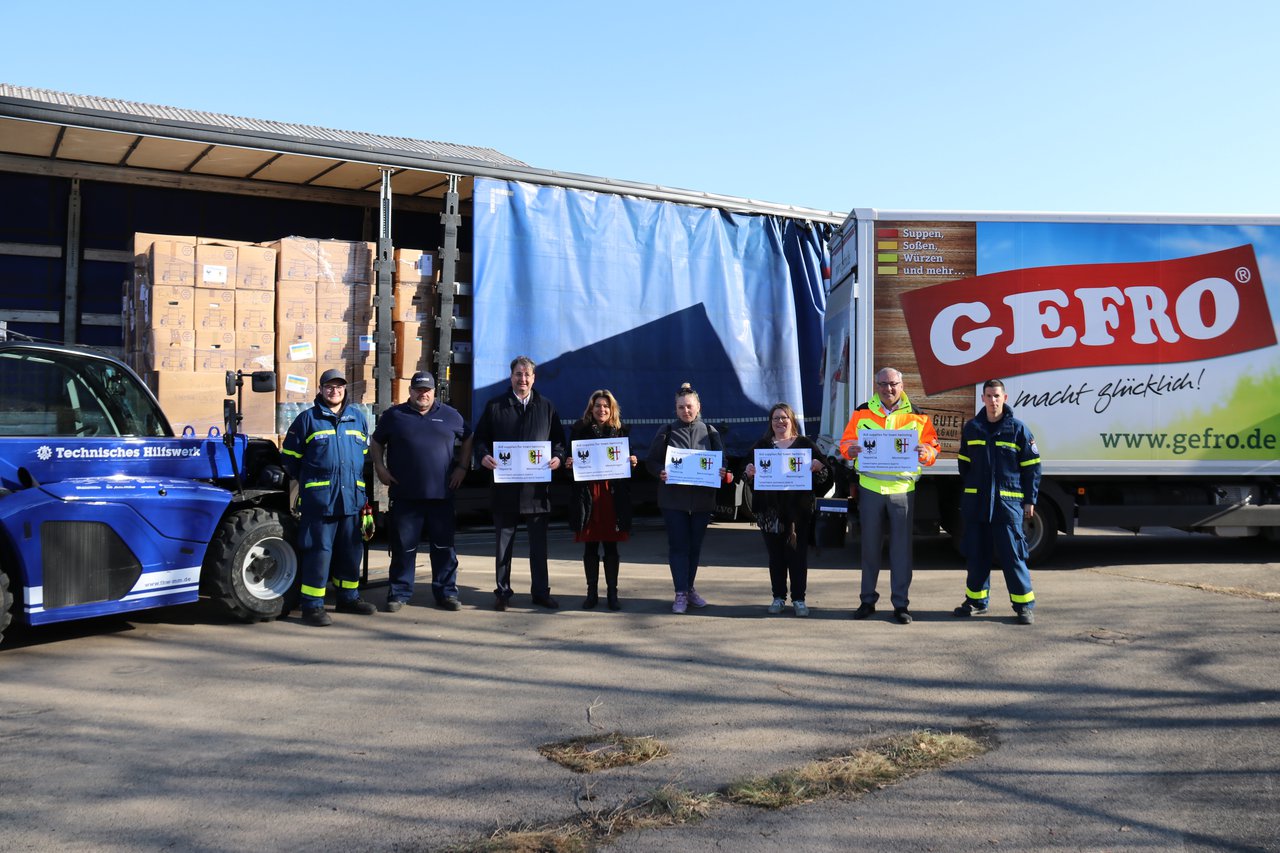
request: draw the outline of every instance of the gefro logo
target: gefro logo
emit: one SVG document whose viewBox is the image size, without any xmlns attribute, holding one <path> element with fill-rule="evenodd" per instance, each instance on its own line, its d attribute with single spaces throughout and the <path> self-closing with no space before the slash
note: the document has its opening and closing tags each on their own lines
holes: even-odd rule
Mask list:
<svg viewBox="0 0 1280 853">
<path fill-rule="evenodd" d="M 1028 268 L 968 278 L 903 293 L 901 303 L 926 394 L 933 394 L 998 377 L 1085 366 L 1186 362 L 1217 357 L 1275 345 L 1276 336 L 1252 244 L 1222 251 L 1167 261 Z"/>
</svg>

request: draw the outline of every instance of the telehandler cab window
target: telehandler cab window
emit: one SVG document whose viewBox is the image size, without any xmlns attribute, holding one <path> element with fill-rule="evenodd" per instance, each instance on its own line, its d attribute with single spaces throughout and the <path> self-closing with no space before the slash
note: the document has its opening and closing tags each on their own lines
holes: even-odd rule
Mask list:
<svg viewBox="0 0 1280 853">
<path fill-rule="evenodd" d="M 54 353 L 13 351 L 0 353 L 0 436 L 103 437 L 134 436 L 162 436 L 168 434 L 165 421 L 151 398 L 132 376 L 111 361 Z"/>
</svg>

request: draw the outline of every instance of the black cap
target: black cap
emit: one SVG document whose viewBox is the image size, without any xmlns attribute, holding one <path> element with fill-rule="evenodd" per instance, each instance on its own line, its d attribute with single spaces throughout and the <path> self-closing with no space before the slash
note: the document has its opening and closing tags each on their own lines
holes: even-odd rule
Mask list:
<svg viewBox="0 0 1280 853">
<path fill-rule="evenodd" d="M 433 375 L 427 371 L 419 371 L 414 374 L 411 379 L 410 384 L 410 389 L 434 389 L 436 385 Z"/>
<path fill-rule="evenodd" d="M 324 372 L 320 378 L 320 385 L 322 386 L 334 382 L 340 382 L 345 385 L 347 381 L 342 369 L 332 368 Z"/>
</svg>

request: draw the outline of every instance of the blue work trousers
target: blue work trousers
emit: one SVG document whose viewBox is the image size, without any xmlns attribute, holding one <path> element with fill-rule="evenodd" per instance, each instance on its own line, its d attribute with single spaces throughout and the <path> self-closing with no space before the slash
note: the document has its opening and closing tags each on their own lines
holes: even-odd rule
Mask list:
<svg viewBox="0 0 1280 853">
<path fill-rule="evenodd" d="M 691 512 L 680 510 L 662 509 L 668 540 L 669 562 L 674 588 L 677 593 L 686 593 L 694 587 L 702 545 L 711 517 L 711 512 Z"/>
<path fill-rule="evenodd" d="M 859 512 L 861 531 L 861 553 L 862 565 L 860 599 L 861 603 L 874 605 L 880 597 L 876 590 L 881 564 L 881 557 L 884 536 L 887 531 L 891 582 L 891 601 L 894 608 L 907 608 L 909 604 L 909 592 L 913 571 L 912 539 L 915 491 L 883 495 L 860 486 L 859 493 Z"/>
<path fill-rule="evenodd" d="M 455 548 L 455 524 L 454 501 L 451 496 L 443 499 L 395 500 L 390 511 L 390 539 L 391 553 L 388 600 L 409 601 L 413 596 L 417 567 L 416 561 L 419 547 L 425 533 L 430 548 L 429 553 L 432 576 L 432 592 L 436 603 L 458 596 L 457 581 L 458 561 Z"/>
<path fill-rule="evenodd" d="M 1014 610 L 1033 609 L 1035 604 L 1027 560 L 1029 554 L 1022 526 L 998 522 L 966 522 L 964 537 L 964 549 L 967 559 L 966 599 L 973 607 L 984 607 L 989 605 L 989 582 L 994 558 L 999 560 Z"/>
<path fill-rule="evenodd" d="M 339 590 L 338 597 L 340 601 L 353 601 L 358 598 L 358 590 L 363 553 L 363 542 L 359 528 L 359 515 L 315 516 L 304 514 L 299 525 L 298 539 L 302 592 L 301 602 L 304 609 L 323 607 L 324 591 L 331 575 Z"/>
</svg>

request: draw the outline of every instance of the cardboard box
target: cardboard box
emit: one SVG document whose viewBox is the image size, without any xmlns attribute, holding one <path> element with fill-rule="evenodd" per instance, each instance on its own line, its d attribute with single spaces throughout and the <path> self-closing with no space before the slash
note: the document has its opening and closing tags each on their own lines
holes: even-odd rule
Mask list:
<svg viewBox="0 0 1280 853">
<path fill-rule="evenodd" d="M 194 291 L 194 326 L 196 330 L 219 330 L 231 333 L 235 327 L 235 290 L 225 288 L 213 289 L 205 287 L 196 287 Z"/>
<path fill-rule="evenodd" d="M 143 290 L 139 293 L 143 306 L 143 324 L 150 329 L 185 329 L 194 330 L 194 288 L 189 286 L 158 285 Z"/>
<path fill-rule="evenodd" d="M 189 426 L 197 436 L 209 436 L 211 428 L 216 428 L 220 434 L 224 427 L 223 414 L 223 401 L 228 398 L 225 392 L 225 376 L 221 373 L 176 373 L 169 371 L 158 371 L 147 374 L 147 383 L 156 394 L 176 434 L 180 434 Z M 246 387 L 242 397 L 243 405 L 240 431 L 249 435 L 272 437 L 275 433 L 275 395 L 268 393 L 254 393 Z"/>
<path fill-rule="evenodd" d="M 149 371 L 165 371 L 189 375 L 194 373 L 195 351 L 194 346 L 185 346 L 177 342 L 167 343 L 160 342 L 155 344 L 144 351 L 142 361 L 143 369 Z"/>
<path fill-rule="evenodd" d="M 310 335 L 300 335 L 287 337 L 277 334 L 275 346 L 275 356 L 277 368 L 282 369 L 293 363 L 308 362 L 315 363 L 318 351 L 316 334 L 313 327 Z"/>
<path fill-rule="evenodd" d="M 277 253 L 275 249 L 265 246 L 243 246 L 238 249 L 236 290 L 273 291 L 276 283 Z"/>
<path fill-rule="evenodd" d="M 273 283 L 273 290 L 237 290 L 235 294 L 235 316 L 234 327 L 236 331 L 269 333 L 275 330 L 275 310 L 276 300 Z"/>
<path fill-rule="evenodd" d="M 349 292 L 340 296 L 322 297 L 317 297 L 315 317 L 317 324 L 323 325 L 330 324 L 348 324 L 353 319 L 351 298 Z"/>
<path fill-rule="evenodd" d="M 288 237 L 267 245 L 277 254 L 277 284 L 286 281 L 316 281 L 320 276 L 320 250 L 318 241 L 299 237 Z"/>
<path fill-rule="evenodd" d="M 276 287 L 276 326 L 278 331 L 290 323 L 316 324 L 316 281 L 279 281 Z"/>
<path fill-rule="evenodd" d="M 394 255 L 394 280 L 397 285 L 410 286 L 415 287 L 433 282 L 437 265 L 435 253 L 416 249 L 396 249 Z"/>
<path fill-rule="evenodd" d="M 198 244 L 195 248 L 195 261 L 196 267 L 195 286 L 234 290 L 238 278 L 237 267 L 237 248 L 214 244 Z"/>
<path fill-rule="evenodd" d="M 196 236 L 180 236 L 140 232 L 136 232 L 133 239 L 134 269 L 147 269 L 150 265 L 151 249 L 153 244 L 158 241 L 196 244 L 197 240 Z"/>
<path fill-rule="evenodd" d="M 396 377 L 411 377 L 417 370 L 428 370 L 432 352 L 431 327 L 425 323 L 394 322 L 393 326 L 395 341 L 394 366 Z"/>
<path fill-rule="evenodd" d="M 317 366 L 315 361 L 307 362 L 280 363 L 277 369 L 277 385 L 276 402 L 290 402 L 309 403 L 313 401 L 318 390 L 317 379 Z"/>
<path fill-rule="evenodd" d="M 367 282 L 371 280 L 373 257 L 373 243 L 330 240 L 319 240 L 318 244 L 319 250 L 319 279 L 336 282 Z"/>
<path fill-rule="evenodd" d="M 356 342 L 348 327 L 343 324 L 317 324 L 316 361 L 321 364 L 345 363 L 354 359 Z"/>
<path fill-rule="evenodd" d="M 151 246 L 148 266 L 150 278 L 154 285 L 183 286 L 193 286 L 195 278 L 195 244 L 191 242 L 181 242 L 170 240 L 155 240 Z"/>
<path fill-rule="evenodd" d="M 268 332 L 246 331 L 237 331 L 235 337 L 236 369 L 246 372 L 275 369 L 275 334 Z"/>
<path fill-rule="evenodd" d="M 195 333 L 195 344 L 194 367 L 195 372 L 224 372 L 235 369 L 236 333 L 229 328 L 226 329 L 197 329 Z"/>
<path fill-rule="evenodd" d="M 419 323 L 426 322 L 431 316 L 434 300 L 434 292 L 426 286 L 416 288 L 397 285 L 394 289 L 394 297 L 392 313 L 393 322 L 400 322 Z"/>
</svg>

